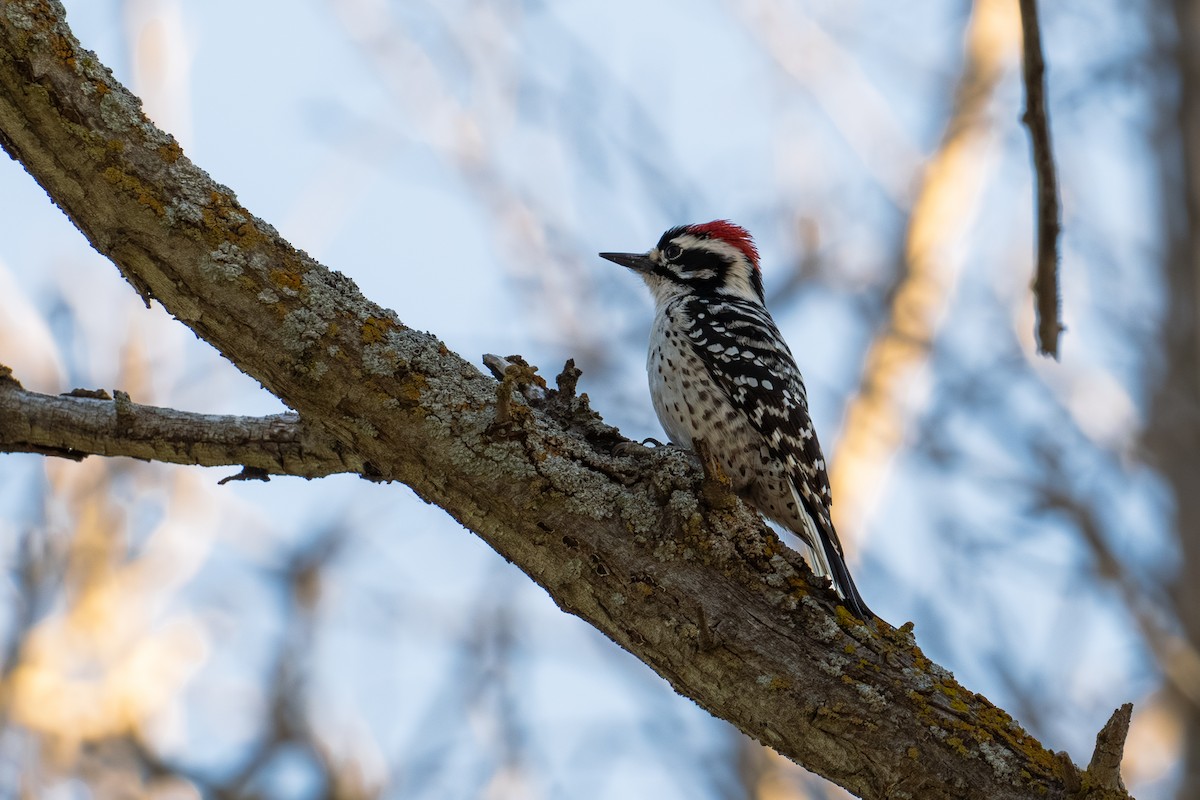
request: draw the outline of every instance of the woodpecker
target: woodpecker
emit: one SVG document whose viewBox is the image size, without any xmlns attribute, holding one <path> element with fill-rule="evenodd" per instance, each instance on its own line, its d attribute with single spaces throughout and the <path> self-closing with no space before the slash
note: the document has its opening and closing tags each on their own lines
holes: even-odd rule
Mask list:
<svg viewBox="0 0 1200 800">
<path fill-rule="evenodd" d="M 650 339 L 647 367 L 653 404 L 661 424 L 673 442 L 690 449 L 700 440 L 731 481 L 734 491 L 774 521 L 796 534 L 811 549 L 813 572 L 829 579 L 852 613 L 865 621 L 873 617 L 851 578 L 830 515 L 831 493 L 825 462 L 808 410 L 805 385 L 790 351 L 765 306 L 758 251 L 748 231 L 726 220 L 670 228 L 647 253 L 599 253 L 603 258 L 639 273 L 653 294 L 656 308 Z"/>
</svg>

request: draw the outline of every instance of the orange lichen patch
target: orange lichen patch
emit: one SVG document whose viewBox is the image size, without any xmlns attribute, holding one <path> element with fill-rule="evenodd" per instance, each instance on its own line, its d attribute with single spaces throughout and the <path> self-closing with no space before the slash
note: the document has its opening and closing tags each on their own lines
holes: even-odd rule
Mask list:
<svg viewBox="0 0 1200 800">
<path fill-rule="evenodd" d="M 1054 754 L 1034 739 L 1004 711 L 994 706 L 984 698 L 981 698 L 984 706 L 976 710 L 976 716 L 983 724 L 977 728 L 985 727 L 992 733 L 993 738 L 1006 742 L 1019 751 L 1032 763 L 1041 768 L 1045 774 L 1052 774 L 1057 768 Z"/>
<path fill-rule="evenodd" d="M 788 584 L 792 590 L 792 596 L 797 599 L 808 596 L 809 592 L 809 585 L 802 577 L 793 577 L 788 579 Z"/>
<path fill-rule="evenodd" d="M 184 153 L 176 141 L 172 141 L 157 148 L 160 156 L 166 163 L 171 164 L 175 163 Z"/>
<path fill-rule="evenodd" d="M 944 739 L 945 743 L 961 755 L 977 744 L 998 741 L 1019 752 L 1044 775 L 1055 774 L 1056 765 L 1053 754 L 1025 732 L 1007 713 L 991 704 L 985 697 L 972 693 L 953 681 L 941 681 L 935 686 L 938 693 L 949 698 L 954 717 L 931 706 L 925 696 L 911 689 L 906 695 L 918 708 L 918 718 L 925 726 L 954 734 Z M 1033 780 L 1027 771 L 1022 771 L 1022 778 L 1026 781 Z"/>
<path fill-rule="evenodd" d="M 932 663 L 915 644 L 910 648 L 910 652 L 914 659 L 914 668 L 922 672 L 928 672 Z"/>
<path fill-rule="evenodd" d="M 76 65 L 74 49 L 67 38 L 56 33 L 51 38 L 50 44 L 55 56 L 61 60 L 68 66 L 74 69 Z"/>
<path fill-rule="evenodd" d="M 264 237 L 257 227 L 249 221 L 238 224 L 230 229 L 236 236 L 237 240 L 243 247 L 247 247 L 262 240 Z"/>
<path fill-rule="evenodd" d="M 223 241 L 228 241 L 244 249 L 249 249 L 266 238 L 253 222 L 250 213 L 240 206 L 232 195 L 214 190 L 209 192 L 209 203 L 201 207 L 207 238 L 211 244 L 218 245 Z"/>
<path fill-rule="evenodd" d="M 1010 731 L 1020 738 L 1028 737 L 1026 733 L 1013 719 L 1007 712 L 993 705 L 981 695 L 976 695 L 983 705 L 976 710 L 977 717 L 990 728 Z"/>
<path fill-rule="evenodd" d="M 769 690 L 777 691 L 791 688 L 792 683 L 785 678 L 774 674 L 766 685 Z"/>
<path fill-rule="evenodd" d="M 835 616 L 840 627 L 844 629 L 852 627 L 862 626 L 863 622 L 846 609 L 843 605 L 838 605 L 835 609 Z"/>
<path fill-rule="evenodd" d="M 377 343 L 383 340 L 388 332 L 394 329 L 395 325 L 391 320 L 384 318 L 372 317 L 368 317 L 361 327 L 362 342 L 366 344 L 372 344 Z"/>
<path fill-rule="evenodd" d="M 138 203 L 151 209 L 159 216 L 163 216 L 165 212 L 163 204 L 148 187 L 136 178 L 115 167 L 109 167 L 103 172 L 104 179 L 110 184 L 119 188 L 134 197 Z"/>
<path fill-rule="evenodd" d="M 420 404 L 421 396 L 427 385 L 426 377 L 418 373 L 409 373 L 408 377 L 401 383 L 396 398 L 402 406 L 415 407 Z"/>
<path fill-rule="evenodd" d="M 290 289 L 297 292 L 301 291 L 303 287 L 303 281 L 301 276 L 297 273 L 288 271 L 281 268 L 274 268 L 269 273 L 269 278 L 273 284 L 281 288 Z"/>
</svg>

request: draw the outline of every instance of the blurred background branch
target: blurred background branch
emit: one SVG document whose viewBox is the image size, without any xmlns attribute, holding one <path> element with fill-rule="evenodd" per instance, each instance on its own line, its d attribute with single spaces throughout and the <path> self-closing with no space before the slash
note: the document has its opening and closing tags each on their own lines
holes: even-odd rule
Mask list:
<svg viewBox="0 0 1200 800">
<path fill-rule="evenodd" d="M 1027 107 L 1021 119 L 1029 130 L 1036 181 L 1036 254 L 1033 287 L 1037 324 L 1036 331 L 1039 353 L 1057 358 L 1059 336 L 1062 331 L 1059 279 L 1059 262 L 1060 206 L 1055 164 L 1051 142 L 1049 116 L 1047 108 L 1045 66 L 1036 0 L 1020 0 L 1020 8 L 1022 32 L 1023 72 Z"/>
<path fill-rule="evenodd" d="M 994 164 L 993 96 L 1016 57 L 1020 22 L 1010 0 L 979 0 L 974 6 L 967 28 L 964 63 L 941 141 L 925 165 L 906 226 L 903 269 L 892 293 L 886 321 L 867 349 L 860 386 L 846 408 L 842 436 L 831 465 L 835 525 L 852 544 L 859 537 L 899 451 L 904 447 L 913 416 L 920 412 L 919 386 L 931 349 L 946 316 L 965 263 L 961 239 L 971 228 Z"/>
</svg>

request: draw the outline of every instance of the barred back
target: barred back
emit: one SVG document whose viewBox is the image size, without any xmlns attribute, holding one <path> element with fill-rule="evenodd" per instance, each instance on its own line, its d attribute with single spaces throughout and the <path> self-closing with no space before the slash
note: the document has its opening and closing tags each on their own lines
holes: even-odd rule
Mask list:
<svg viewBox="0 0 1200 800">
<path fill-rule="evenodd" d="M 693 321 L 686 333 L 690 342 L 712 379 L 768 446 L 771 458 L 784 463 L 818 523 L 832 532 L 829 516 L 831 494 L 824 457 L 808 411 L 806 389 L 791 352 L 766 309 L 756 304 L 738 299 L 689 297 L 685 300 L 683 313 Z"/>
</svg>

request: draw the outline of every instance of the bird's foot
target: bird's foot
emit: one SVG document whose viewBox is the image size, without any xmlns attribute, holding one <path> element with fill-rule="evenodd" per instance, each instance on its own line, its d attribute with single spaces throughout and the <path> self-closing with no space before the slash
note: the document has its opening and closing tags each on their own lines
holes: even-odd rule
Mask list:
<svg viewBox="0 0 1200 800">
<path fill-rule="evenodd" d="M 652 449 L 647 445 L 652 443 L 653 449 L 668 448 L 683 449 L 673 444 L 665 444 L 651 437 L 647 437 L 639 442 L 635 441 L 626 441 L 616 444 L 612 449 L 612 454 L 617 457 L 636 457 L 648 453 Z"/>
<path fill-rule="evenodd" d="M 696 454 L 701 462 L 704 472 L 704 479 L 701 490 L 702 497 L 710 507 L 722 509 L 730 509 L 736 506 L 737 499 L 731 481 L 720 464 L 702 440 L 698 440 L 693 443 Z"/>
</svg>

